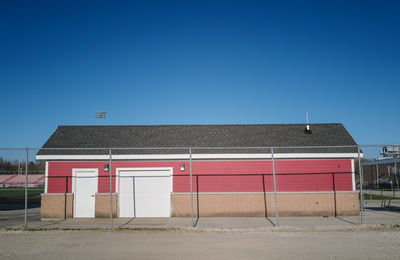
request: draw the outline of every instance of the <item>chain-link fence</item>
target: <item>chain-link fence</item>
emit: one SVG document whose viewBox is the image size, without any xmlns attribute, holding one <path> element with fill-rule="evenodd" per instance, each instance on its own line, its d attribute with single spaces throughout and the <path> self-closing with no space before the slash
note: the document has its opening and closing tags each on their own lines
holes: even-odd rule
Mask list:
<svg viewBox="0 0 400 260">
<path fill-rule="evenodd" d="M 271 226 L 286 225 L 292 217 L 335 217 L 351 224 L 374 223 L 378 212 L 398 214 L 399 191 L 397 162 L 399 158 L 395 149 L 387 149 L 394 146 L 322 146 L 318 147 L 240 147 L 150 148 L 74 149 L 70 148 L 12 149 L 0 149 L 0 227 L 50 227 L 60 223 L 66 226 L 74 224 L 82 228 L 95 223 L 100 227 L 120 227 L 134 219 L 185 219 L 187 225 L 196 227 L 200 219 L 223 217 L 251 217 L 264 218 Z M 391 222 L 396 216 L 386 221 Z"/>
<path fill-rule="evenodd" d="M 34 160 L 34 155 L 29 153 L 28 149 L 4 149 L 0 150 L 0 227 L 19 226 L 27 226 L 28 220 L 35 221 L 40 221 L 40 215 L 41 195 L 44 191 L 45 175 L 45 166 L 44 162 L 38 162 Z"/>
<path fill-rule="evenodd" d="M 386 212 L 395 212 L 400 210 L 400 168 L 399 170 L 400 162 L 400 151 L 399 146 L 382 145 L 380 146 L 369 146 L 364 148 L 366 156 L 363 159 L 361 163 L 363 172 L 363 180 L 362 185 L 364 192 L 365 206 L 366 210 L 380 210 Z"/>
</svg>

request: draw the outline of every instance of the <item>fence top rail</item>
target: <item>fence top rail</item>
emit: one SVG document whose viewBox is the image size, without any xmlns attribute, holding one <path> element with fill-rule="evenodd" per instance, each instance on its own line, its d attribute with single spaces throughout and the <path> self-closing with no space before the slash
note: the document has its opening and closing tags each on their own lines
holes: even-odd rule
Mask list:
<svg viewBox="0 0 400 260">
<path fill-rule="evenodd" d="M 190 150 L 190 149 L 194 150 L 217 149 L 292 149 L 297 148 L 297 149 L 330 148 L 344 148 L 381 147 L 396 147 L 400 146 L 400 144 L 368 144 L 364 145 L 343 145 L 309 146 L 258 146 L 254 147 L 250 146 L 248 147 L 244 146 L 228 147 L 211 147 L 213 146 L 205 147 L 152 147 L 96 147 L 98 148 L 90 147 L 64 147 L 66 148 L 54 147 L 49 148 L 43 147 L 39 148 L 35 147 L 15 148 L 17 147 L 0 147 L 0 150 L 111 150 L 172 150 L 180 150 L 185 149 Z"/>
<path fill-rule="evenodd" d="M 364 161 L 362 162 L 362 166 L 380 165 L 391 164 L 396 163 L 400 163 L 400 158 L 398 157 L 396 158 L 386 158 L 375 160 L 368 161 Z"/>
</svg>

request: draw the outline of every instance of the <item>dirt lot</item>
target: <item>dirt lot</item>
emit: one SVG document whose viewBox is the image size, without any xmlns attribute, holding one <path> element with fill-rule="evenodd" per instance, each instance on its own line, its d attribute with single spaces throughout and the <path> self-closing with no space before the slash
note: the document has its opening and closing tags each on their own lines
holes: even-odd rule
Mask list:
<svg viewBox="0 0 400 260">
<path fill-rule="evenodd" d="M 219 231 L 215 230 L 189 231 L 71 231 L 12 231 L 0 230 L 0 258 L 5 259 L 88 259 L 197 259 L 201 258 L 206 259 L 310 259 L 344 258 L 349 259 L 374 259 L 379 258 L 398 259 L 400 252 L 400 229 L 390 229 L 388 230 L 370 230 L 294 231 L 267 231 L 263 230 Z"/>
</svg>

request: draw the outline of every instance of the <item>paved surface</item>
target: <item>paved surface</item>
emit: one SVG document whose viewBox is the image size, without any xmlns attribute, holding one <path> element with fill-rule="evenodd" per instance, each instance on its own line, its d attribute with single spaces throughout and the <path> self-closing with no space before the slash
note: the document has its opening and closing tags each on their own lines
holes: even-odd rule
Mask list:
<svg viewBox="0 0 400 260">
<path fill-rule="evenodd" d="M 35 208 L 28 211 L 28 228 L 34 228 L 53 229 L 57 228 L 66 229 L 78 229 L 107 228 L 111 227 L 109 219 L 94 219 L 40 220 L 40 208 Z M 216 218 L 204 218 L 194 219 L 196 228 L 203 229 L 208 228 L 231 229 L 243 229 L 266 228 L 274 227 L 276 224 L 276 218 L 260 218 L 244 217 L 242 218 L 222 217 Z M 304 227 L 335 226 L 352 226 L 361 224 L 359 216 L 352 216 L 348 217 L 279 217 L 279 226 Z M 113 228 L 187 228 L 191 227 L 191 218 L 144 218 L 128 219 L 118 218 L 113 221 Z M 373 201 L 366 200 L 365 224 L 377 224 L 400 225 L 400 201 L 391 201 L 393 207 L 389 209 L 381 208 L 381 201 Z M 0 227 L 21 227 L 24 223 L 24 210 L 16 210 L 14 211 L 0 211 Z"/>
<path fill-rule="evenodd" d="M 24 224 L 25 214 L 25 213 L 24 209 L 20 209 L 16 210 L 11 210 L 3 211 L 5 210 L 0 211 L 0 227 L 9 227 L 20 226 Z M 40 222 L 40 208 L 30 208 L 32 209 L 28 209 L 27 216 L 28 221 L 33 222 Z"/>
<path fill-rule="evenodd" d="M 196 228 L 201 229 L 246 229 L 269 228 L 274 227 L 276 222 L 275 218 L 268 219 L 264 218 L 236 217 L 238 218 L 226 217 L 220 217 L 218 218 L 202 218 L 195 220 Z M 279 217 L 280 226 L 298 227 L 343 226 L 355 226 L 360 224 L 360 218 L 358 217 L 293 217 Z M 191 218 L 146 218 L 142 219 L 138 218 L 136 219 L 114 219 L 113 224 L 113 228 L 187 228 L 191 227 Z M 110 219 L 68 219 L 66 220 L 49 220 L 38 222 L 30 222 L 28 228 L 40 228 L 49 229 L 53 228 L 70 229 L 110 228 Z M 391 212 L 377 212 L 366 210 L 365 224 L 377 224 L 400 225 L 400 214 Z"/>
<path fill-rule="evenodd" d="M 275 227 L 276 218 L 201 218 L 196 220 L 196 228 L 191 228 L 191 218 L 156 218 L 114 219 L 114 227 L 128 229 L 100 230 L 87 230 L 110 227 L 110 219 L 90 219 L 40 220 L 38 208 L 28 210 L 28 227 L 35 229 L 32 231 L 0 229 L 0 259 L 138 259 L 266 259 L 308 259 L 312 258 L 363 259 L 399 259 L 400 251 L 400 213 L 395 202 L 394 207 L 387 209 L 380 207 L 381 201 L 366 201 L 365 223 L 370 225 L 359 225 L 360 217 L 279 217 L 280 227 Z M 0 211 L 0 226 L 19 228 L 23 225 L 24 214 L 23 210 Z M 389 226 L 372 225 L 374 224 L 388 224 Z"/>
<path fill-rule="evenodd" d="M 400 252 L 400 230 L 354 230 L 332 231 L 284 231 L 280 232 L 252 230 L 231 231 L 190 230 L 180 231 L 95 231 L 91 230 L 71 231 L 52 230 L 48 231 L 12 231 L 0 230 L 0 259 L 364 259 L 398 259 Z"/>
</svg>

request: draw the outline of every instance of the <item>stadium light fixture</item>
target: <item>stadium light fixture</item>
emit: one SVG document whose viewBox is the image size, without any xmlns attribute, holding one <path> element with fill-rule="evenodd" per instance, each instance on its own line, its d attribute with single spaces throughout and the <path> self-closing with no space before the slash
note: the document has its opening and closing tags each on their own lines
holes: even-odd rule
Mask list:
<svg viewBox="0 0 400 260">
<path fill-rule="evenodd" d="M 98 118 L 100 122 L 100 126 L 102 123 L 102 119 L 106 118 L 106 112 L 95 112 L 94 115 L 97 120 Z"/>
</svg>

